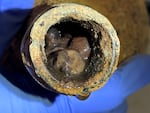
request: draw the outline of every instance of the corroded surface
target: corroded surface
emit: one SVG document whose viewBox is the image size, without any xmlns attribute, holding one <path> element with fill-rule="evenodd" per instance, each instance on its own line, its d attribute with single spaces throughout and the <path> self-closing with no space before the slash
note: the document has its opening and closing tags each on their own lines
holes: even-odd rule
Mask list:
<svg viewBox="0 0 150 113">
<path fill-rule="evenodd" d="M 56 70 L 61 71 L 65 73 L 66 75 L 66 76 L 70 77 L 68 76 L 75 76 L 81 73 L 81 71 L 82 73 L 85 67 L 85 63 L 81 56 L 77 51 L 73 50 L 66 49 L 64 50 L 63 50 L 59 52 L 58 53 L 57 59 L 55 64 L 53 65 L 55 65 L 55 69 L 58 69 Z"/>
<path fill-rule="evenodd" d="M 121 44 L 121 48 L 120 61 L 121 61 L 137 53 L 144 52 L 144 51 L 147 46 L 147 42 L 149 34 L 148 33 L 149 28 L 148 23 L 148 18 L 144 2 L 144 0 L 36 0 L 35 6 L 43 4 L 51 4 L 69 2 L 79 3 L 82 4 L 87 5 L 98 11 L 107 17 L 111 22 L 114 26 L 117 31 Z"/>
<path fill-rule="evenodd" d="M 86 60 L 87 58 L 88 60 L 89 54 L 90 56 L 91 49 L 89 44 L 86 38 L 87 37 L 75 37 L 72 41 L 70 47 L 71 48 L 72 48 L 79 52 L 82 58 Z"/>
<path fill-rule="evenodd" d="M 22 55 L 24 63 L 27 68 L 32 76 L 42 85 L 48 89 L 51 88 L 59 92 L 71 95 L 75 95 L 86 96 L 91 92 L 96 90 L 104 85 L 110 76 L 114 71 L 116 69 L 119 57 L 120 45 L 116 32 L 111 24 L 108 19 L 91 8 L 80 5 L 74 4 L 59 4 L 61 5 L 56 5 L 52 8 L 46 12 L 34 21 L 27 32 L 24 38 L 22 45 Z M 48 61 L 50 59 L 49 54 L 57 51 L 56 60 L 52 60 L 53 64 L 49 66 Z M 68 63 L 67 59 L 72 59 L 70 64 L 65 69 L 60 72 L 61 68 L 66 66 L 65 62 Z M 68 76 L 62 73 L 68 71 L 67 73 L 72 74 L 78 76 Z M 68 44 L 68 40 L 70 43 L 68 50 L 65 45 Z M 88 59 L 86 67 L 83 61 Z M 65 38 L 63 38 L 68 36 L 74 38 L 69 41 L 71 39 Z M 66 30 L 71 33 L 66 35 Z M 25 44 L 26 39 L 29 43 Z M 80 65 L 78 69 L 77 64 L 81 64 Z M 85 45 L 81 47 L 80 44 Z M 56 49 L 52 48 L 56 46 Z M 53 52 L 49 52 L 50 49 Z M 59 60 L 57 60 L 57 57 L 59 57 Z M 52 28 L 52 31 L 49 29 Z M 77 45 L 74 43 L 78 43 Z M 70 70 L 66 70 L 70 68 Z M 77 34 L 82 33 L 84 34 Z M 68 26 L 71 25 L 71 27 Z M 80 41 L 80 43 L 77 42 Z M 42 83 L 45 82 L 45 84 Z"/>
</svg>

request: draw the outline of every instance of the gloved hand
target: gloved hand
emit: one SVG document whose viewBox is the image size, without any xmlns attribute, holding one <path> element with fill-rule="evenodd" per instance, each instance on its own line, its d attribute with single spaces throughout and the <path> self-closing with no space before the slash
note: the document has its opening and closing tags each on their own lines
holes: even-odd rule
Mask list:
<svg viewBox="0 0 150 113">
<path fill-rule="evenodd" d="M 5 113 L 24 113 L 22 112 L 29 113 L 125 113 L 127 108 L 125 101 L 128 96 L 149 83 L 150 83 L 150 55 L 137 55 L 130 59 L 120 66 L 103 88 L 100 89 L 92 93 L 90 97 L 86 100 L 82 101 L 78 100 L 76 97 L 59 94 L 53 102 L 47 99 L 40 96 L 35 95 L 24 92 L 12 84 L 7 80 L 3 76 L 5 75 L 0 74 L 0 112 Z M 0 3 L 1 10 L 0 19 L 0 25 L 4 27 L 0 27 L 0 52 L 3 53 L 3 50 L 9 42 L 15 33 L 17 32 L 21 25 L 29 10 L 33 4 L 33 0 L 13 0 L 15 1 L 9 0 L 1 0 Z M 25 81 L 20 77 L 20 82 L 23 82 L 25 88 L 29 84 L 24 84 Z M 13 73 L 9 73 L 9 76 L 14 76 Z M 13 9 L 19 9 L 14 12 Z M 24 13 L 19 12 L 23 11 Z M 51 94 L 48 95 L 51 96 Z"/>
<path fill-rule="evenodd" d="M 21 112 L 30 113 L 126 113 L 126 105 L 125 100 L 128 96 L 149 83 L 150 83 L 150 56 L 148 55 L 139 55 L 134 57 L 125 64 L 118 68 L 118 70 L 114 73 L 110 79 L 103 88 L 100 89 L 92 93 L 88 99 L 83 101 L 77 99 L 76 97 L 63 95 L 61 94 L 57 96 L 54 102 L 52 102 L 45 98 L 28 94 L 22 91 L 10 83 L 2 76 L 0 76 L 0 112 L 5 113 L 23 113 Z M 14 76 L 12 75 L 10 74 L 10 76 Z"/>
<path fill-rule="evenodd" d="M 34 0 L 0 0 L 0 27 L 1 25 L 0 32 L 0 58 L 2 54 L 6 48 L 9 44 L 11 40 L 16 33 L 19 29 L 23 23 L 23 22 L 28 14 L 34 3 Z"/>
</svg>

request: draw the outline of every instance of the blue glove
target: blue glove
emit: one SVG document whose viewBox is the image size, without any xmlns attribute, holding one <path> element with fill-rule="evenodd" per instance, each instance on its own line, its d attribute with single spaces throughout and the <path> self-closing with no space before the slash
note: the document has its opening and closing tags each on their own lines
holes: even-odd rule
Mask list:
<svg viewBox="0 0 150 113">
<path fill-rule="evenodd" d="M 125 101 L 128 96 L 149 83 L 150 83 L 150 56 L 148 55 L 139 55 L 134 57 L 123 65 L 119 67 L 117 71 L 113 74 L 109 81 L 108 81 L 104 87 L 92 93 L 90 97 L 86 100 L 82 101 L 78 100 L 76 97 L 63 95 L 58 95 L 53 103 L 46 98 L 43 98 L 39 96 L 36 96 L 28 94 L 22 91 L 10 83 L 2 76 L 0 76 L 0 112 L 5 113 L 23 113 L 21 112 L 30 113 L 82 113 L 126 113 L 126 109 L 127 107 Z M 10 76 L 14 76 L 12 75 L 10 74 Z"/>
<path fill-rule="evenodd" d="M 25 20 L 25 19 L 34 3 L 34 0 L 0 0 L 0 27 L 1 25 L 0 32 L 0 58 L 2 54 L 6 48 L 9 44 L 12 38 L 16 33 L 22 25 L 24 20 Z"/>
<path fill-rule="evenodd" d="M 150 83 L 150 55 L 138 55 L 133 57 L 120 66 L 103 88 L 100 89 L 92 93 L 90 97 L 86 100 L 82 101 L 78 100 L 76 97 L 63 95 L 61 94 L 57 96 L 54 101 L 49 101 L 51 100 L 40 95 L 34 95 L 21 90 L 3 77 L 6 76 L 0 72 L 0 108 L 0 112 L 5 113 L 24 113 L 22 112 L 29 113 L 126 113 L 127 108 L 126 103 L 126 98 L 131 94 L 143 87 L 149 83 Z M 10 41 L 14 34 L 18 31 L 22 24 L 23 20 L 24 20 L 33 4 L 33 0 L 13 0 L 15 1 L 9 0 L 1 0 L 0 3 L 1 12 L 0 17 L 0 25 L 4 27 L 0 27 L 0 52 L 2 55 L 3 50 Z M 34 91 L 35 89 L 27 82 L 22 78 L 22 75 L 20 75 L 20 81 L 24 86 L 24 88 L 30 89 Z M 14 73 L 8 73 L 15 81 L 15 77 Z M 52 93 L 47 94 L 51 97 Z"/>
</svg>

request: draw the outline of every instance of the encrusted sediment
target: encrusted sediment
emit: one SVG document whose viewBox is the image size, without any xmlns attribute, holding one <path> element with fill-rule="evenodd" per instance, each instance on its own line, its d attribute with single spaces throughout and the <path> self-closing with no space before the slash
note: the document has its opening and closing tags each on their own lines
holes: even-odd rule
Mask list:
<svg viewBox="0 0 150 113">
<path fill-rule="evenodd" d="M 31 24 L 26 33 L 23 40 L 21 48 L 21 52 L 24 64 L 30 73 L 37 82 L 47 89 L 70 95 L 74 95 L 87 96 L 92 92 L 100 88 L 104 85 L 111 75 L 115 70 L 117 66 L 119 58 L 120 46 L 119 40 L 116 32 L 112 25 L 106 17 L 94 10 L 86 6 L 70 3 L 65 3 L 63 4 L 57 4 L 47 9 L 39 15 Z M 49 31 L 51 31 L 50 38 L 46 38 Z M 79 41 L 85 47 L 80 47 Z M 79 68 L 77 67 L 79 64 Z"/>
</svg>

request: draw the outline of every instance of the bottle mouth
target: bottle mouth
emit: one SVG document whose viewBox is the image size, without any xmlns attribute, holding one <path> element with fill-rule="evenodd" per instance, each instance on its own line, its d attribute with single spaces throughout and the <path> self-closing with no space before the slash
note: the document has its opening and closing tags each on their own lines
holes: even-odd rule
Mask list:
<svg viewBox="0 0 150 113">
<path fill-rule="evenodd" d="M 58 4 L 53 6 L 38 16 L 31 24 L 26 33 L 22 42 L 21 49 L 22 58 L 25 65 L 27 69 L 36 81 L 44 87 L 50 90 L 54 90 L 58 92 L 70 95 L 77 95 L 86 96 L 91 92 L 96 90 L 100 88 L 104 85 L 116 68 L 118 62 L 120 46 L 118 37 L 115 30 L 107 18 L 102 15 L 96 11 L 86 6 L 70 3 L 65 3 L 63 4 Z"/>
</svg>

